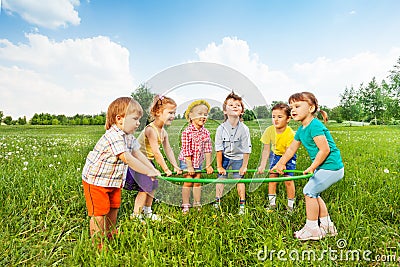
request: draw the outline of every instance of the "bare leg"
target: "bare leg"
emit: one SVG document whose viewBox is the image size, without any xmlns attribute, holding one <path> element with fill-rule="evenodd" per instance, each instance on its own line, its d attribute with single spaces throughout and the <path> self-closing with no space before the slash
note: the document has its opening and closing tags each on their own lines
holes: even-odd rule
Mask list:
<svg viewBox="0 0 400 267">
<path fill-rule="evenodd" d="M 237 185 L 237 189 L 240 200 L 245 200 L 245 184 L 243 183 L 238 183 Z"/>
<path fill-rule="evenodd" d="M 135 200 L 134 210 L 134 214 L 138 215 L 142 212 L 143 208 L 144 204 L 145 205 L 147 197 L 147 193 L 145 192 L 138 192 L 138 193 Z"/>
<path fill-rule="evenodd" d="M 224 184 L 216 184 L 216 198 L 221 198 L 223 194 L 224 186 Z"/>
<path fill-rule="evenodd" d="M 287 198 L 292 199 L 296 198 L 295 197 L 295 186 L 294 181 L 285 181 L 285 183 L 287 194 Z"/>
<path fill-rule="evenodd" d="M 150 207 L 151 207 L 153 202 L 155 191 L 154 189 L 151 193 L 146 193 L 146 197 L 145 206 Z"/>
<path fill-rule="evenodd" d="M 318 197 L 317 199 L 319 206 L 319 218 L 325 217 L 329 215 L 328 210 L 325 203 L 321 197 Z"/>
<path fill-rule="evenodd" d="M 305 196 L 306 208 L 306 216 L 308 220 L 310 220 L 314 221 L 318 220 L 320 207 L 319 206 L 319 202 L 317 198 L 312 198 L 308 196 Z"/>
<path fill-rule="evenodd" d="M 201 199 L 201 183 L 194 183 L 193 192 L 193 199 L 194 205 L 200 205 Z M 197 173 L 194 178 L 201 178 L 201 174 L 199 173 Z"/>
<path fill-rule="evenodd" d="M 182 190 L 182 205 L 188 205 L 190 202 L 190 194 L 191 188 L 193 185 L 193 183 L 189 183 L 185 182 L 183 185 Z"/>
</svg>

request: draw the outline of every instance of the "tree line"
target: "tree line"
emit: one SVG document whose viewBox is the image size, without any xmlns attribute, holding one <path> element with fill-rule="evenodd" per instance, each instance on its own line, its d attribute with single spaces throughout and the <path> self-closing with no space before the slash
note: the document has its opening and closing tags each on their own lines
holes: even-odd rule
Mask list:
<svg viewBox="0 0 400 267">
<path fill-rule="evenodd" d="M 371 81 L 365 84 L 363 82 L 356 90 L 353 86 L 349 88 L 345 88 L 344 92 L 340 94 L 340 105 L 331 109 L 325 106 L 319 107 L 327 112 L 330 119 L 338 122 L 347 121 L 361 121 L 376 124 L 400 124 L 400 56 L 392 70 L 390 70 L 386 80 L 383 80 L 379 83 L 374 76 Z M 53 115 L 46 113 L 35 114 L 28 122 L 25 116 L 15 120 L 10 116 L 4 116 L 3 111 L 0 111 L 0 122 L 9 125 L 22 125 L 26 124 L 37 125 L 104 125 L 106 118 L 105 112 L 95 115 L 87 115 L 77 114 L 71 117 L 63 115 Z M 147 126 L 149 116 L 148 110 L 155 95 L 143 83 L 130 95 L 142 105 L 144 112 L 141 122 L 141 127 Z M 286 101 L 273 101 L 270 105 L 264 106 L 255 106 L 252 110 L 246 109 L 243 118 L 246 121 L 268 118 L 272 115 L 270 109 L 277 103 Z M 209 118 L 215 120 L 223 120 L 224 116 L 221 107 L 212 107 L 209 114 Z M 177 119 L 184 118 L 183 114 L 178 114 Z"/>
</svg>

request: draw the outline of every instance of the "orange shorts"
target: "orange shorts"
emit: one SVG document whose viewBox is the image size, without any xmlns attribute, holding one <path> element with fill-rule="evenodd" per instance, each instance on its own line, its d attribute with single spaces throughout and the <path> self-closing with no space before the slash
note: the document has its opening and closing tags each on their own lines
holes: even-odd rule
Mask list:
<svg viewBox="0 0 400 267">
<path fill-rule="evenodd" d="M 90 216 L 103 216 L 109 213 L 111 208 L 120 208 L 121 200 L 121 188 L 107 187 L 103 187 L 89 184 L 84 181 L 82 181 L 88 214 Z"/>
</svg>

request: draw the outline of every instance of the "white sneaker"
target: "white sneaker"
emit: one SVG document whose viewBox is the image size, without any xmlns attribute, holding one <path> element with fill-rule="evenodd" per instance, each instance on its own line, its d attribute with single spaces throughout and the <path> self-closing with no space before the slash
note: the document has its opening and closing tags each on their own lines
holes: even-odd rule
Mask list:
<svg viewBox="0 0 400 267">
<path fill-rule="evenodd" d="M 161 221 L 161 220 L 160 216 L 157 215 L 153 213 L 145 213 L 145 215 L 144 213 L 145 217 L 153 221 Z"/>
<path fill-rule="evenodd" d="M 140 223 L 145 224 L 147 223 L 145 221 L 142 214 L 137 214 L 133 213 L 130 215 L 130 219 L 133 220 L 138 220 Z"/>
<path fill-rule="evenodd" d="M 240 207 L 239 210 L 238 215 L 244 215 L 245 213 L 245 208 L 244 207 Z"/>
<path fill-rule="evenodd" d="M 220 209 L 221 206 L 219 202 L 214 202 L 213 207 L 216 209 Z"/>
</svg>

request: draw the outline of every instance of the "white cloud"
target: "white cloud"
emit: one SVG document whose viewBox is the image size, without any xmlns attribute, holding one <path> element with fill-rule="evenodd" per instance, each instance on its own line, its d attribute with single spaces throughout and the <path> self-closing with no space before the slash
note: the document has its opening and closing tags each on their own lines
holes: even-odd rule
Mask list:
<svg viewBox="0 0 400 267">
<path fill-rule="evenodd" d="M 6 115 L 10 115 L 14 118 L 26 115 L 28 119 L 35 113 L 45 112 L 55 114 L 73 115 L 77 113 L 96 114 L 102 111 L 106 111 L 108 105 L 113 99 L 122 95 L 129 95 L 133 90 L 133 79 L 130 73 L 129 62 L 129 50 L 111 41 L 106 37 L 101 36 L 83 39 L 68 39 L 61 42 L 55 42 L 40 34 L 27 34 L 28 44 L 14 44 L 4 39 L 0 40 L 0 108 Z"/>
<path fill-rule="evenodd" d="M 74 8 L 80 5 L 80 0 L 7 0 L 2 0 L 2 8 L 8 12 L 13 14 L 14 13 L 19 14 L 23 19 L 32 24 L 43 27 L 54 29 L 60 27 L 66 28 L 69 25 L 80 25 L 80 19 L 78 13 Z"/>
<path fill-rule="evenodd" d="M 299 63 L 295 63 L 290 69 L 284 70 L 271 70 L 266 64 L 261 62 L 257 54 L 251 53 L 247 42 L 236 38 L 225 37 L 219 45 L 212 43 L 208 45 L 205 49 L 196 51 L 200 61 L 208 61 L 223 64 L 232 67 L 245 75 L 255 83 L 266 99 L 269 103 L 273 100 L 281 100 L 286 101 L 291 94 L 300 91 L 310 91 L 314 92 L 319 100 L 320 104 L 332 107 L 339 105 L 339 94 L 343 92 L 345 88 L 353 86 L 357 89 L 362 82 L 367 83 L 375 76 L 378 82 L 385 78 L 396 62 L 400 52 L 400 48 L 394 48 L 386 54 L 382 55 L 370 52 L 360 53 L 349 58 L 336 59 L 336 60 L 321 56 L 311 62 Z"/>
</svg>

